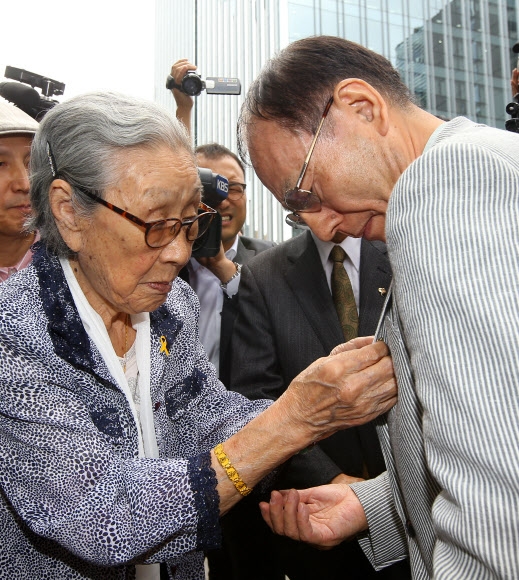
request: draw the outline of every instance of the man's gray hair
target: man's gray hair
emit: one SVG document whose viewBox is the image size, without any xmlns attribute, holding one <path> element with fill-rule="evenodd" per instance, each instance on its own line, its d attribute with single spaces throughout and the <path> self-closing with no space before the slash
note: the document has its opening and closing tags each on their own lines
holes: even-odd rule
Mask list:
<svg viewBox="0 0 519 580">
<path fill-rule="evenodd" d="M 43 119 L 34 139 L 31 152 L 30 171 L 31 186 L 30 193 L 33 216 L 30 226 L 39 230 L 41 239 L 54 254 L 64 257 L 72 253 L 61 237 L 50 206 L 49 191 L 53 179 L 57 177 L 66 180 L 73 187 L 73 207 L 81 216 L 90 217 L 98 205 L 79 191 L 78 187 L 95 192 L 102 197 L 105 189 L 116 184 L 121 176 L 124 149 L 155 149 L 165 145 L 175 151 L 187 152 L 194 157 L 189 137 L 184 127 L 166 110 L 153 102 L 111 92 L 91 92 L 69 99 L 50 110 Z"/>
</svg>

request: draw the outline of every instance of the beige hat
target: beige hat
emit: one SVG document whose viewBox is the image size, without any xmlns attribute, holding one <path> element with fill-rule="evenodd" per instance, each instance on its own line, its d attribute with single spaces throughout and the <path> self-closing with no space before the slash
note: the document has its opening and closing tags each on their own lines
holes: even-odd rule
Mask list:
<svg viewBox="0 0 519 580">
<path fill-rule="evenodd" d="M 0 101 L 0 137 L 17 134 L 21 134 L 34 135 L 38 128 L 39 123 L 23 111 L 15 106 L 6 102 Z"/>
</svg>

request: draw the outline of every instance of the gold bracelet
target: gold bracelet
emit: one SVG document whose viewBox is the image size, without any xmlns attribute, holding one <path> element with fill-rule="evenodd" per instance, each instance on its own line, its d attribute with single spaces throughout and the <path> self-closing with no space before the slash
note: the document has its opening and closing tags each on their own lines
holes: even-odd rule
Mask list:
<svg viewBox="0 0 519 580">
<path fill-rule="evenodd" d="M 227 475 L 234 485 L 237 490 L 242 496 L 246 496 L 252 492 L 252 489 L 247 487 L 245 483 L 240 477 L 238 473 L 231 463 L 229 459 L 223 449 L 223 446 L 220 442 L 214 449 L 214 453 L 223 469 L 225 470 Z"/>
</svg>

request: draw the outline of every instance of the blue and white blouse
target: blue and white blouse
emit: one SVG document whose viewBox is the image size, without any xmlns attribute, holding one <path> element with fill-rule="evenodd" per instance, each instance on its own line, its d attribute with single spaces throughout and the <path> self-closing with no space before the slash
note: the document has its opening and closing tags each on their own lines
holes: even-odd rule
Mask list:
<svg viewBox="0 0 519 580">
<path fill-rule="evenodd" d="M 138 428 L 126 397 L 110 373 L 101 354 L 84 329 L 58 259 L 39 246 L 30 265 L 0 286 L 0 578 L 77 579 L 133 579 L 136 564 L 168 561 L 170 573 L 176 580 L 203 580 L 203 551 L 219 545 L 219 504 L 215 474 L 210 465 L 210 449 L 228 438 L 269 405 L 267 401 L 251 401 L 222 387 L 198 339 L 198 300 L 188 284 L 177 278 L 165 304 L 150 315 L 150 388 L 159 458 L 139 458 Z"/>
</svg>

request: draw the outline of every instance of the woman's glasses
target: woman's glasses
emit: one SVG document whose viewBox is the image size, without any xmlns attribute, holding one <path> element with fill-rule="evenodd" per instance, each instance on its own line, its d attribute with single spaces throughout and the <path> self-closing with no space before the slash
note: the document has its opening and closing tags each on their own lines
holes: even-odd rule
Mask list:
<svg viewBox="0 0 519 580">
<path fill-rule="evenodd" d="M 212 208 L 203 203 L 199 203 L 198 215 L 184 219 L 172 218 L 150 222 L 146 222 L 128 212 L 101 198 L 99 194 L 71 183 L 73 187 L 95 202 L 104 206 L 145 230 L 145 243 L 152 248 L 161 248 L 172 242 L 178 235 L 182 228 L 186 228 L 186 239 L 191 242 L 201 238 L 207 231 L 217 212 Z M 53 178 L 59 178 L 60 174 L 49 142 L 47 140 L 46 151 Z"/>
<path fill-rule="evenodd" d="M 212 208 L 202 203 L 199 204 L 198 215 L 184 219 L 172 218 L 150 222 L 146 222 L 126 211 L 103 199 L 91 191 L 75 186 L 74 187 L 92 200 L 106 207 L 145 230 L 145 241 L 148 246 L 152 248 L 160 248 L 165 246 L 172 242 L 178 235 L 183 227 L 185 228 L 187 240 L 191 242 L 197 240 L 206 233 L 217 212 Z"/>
</svg>

